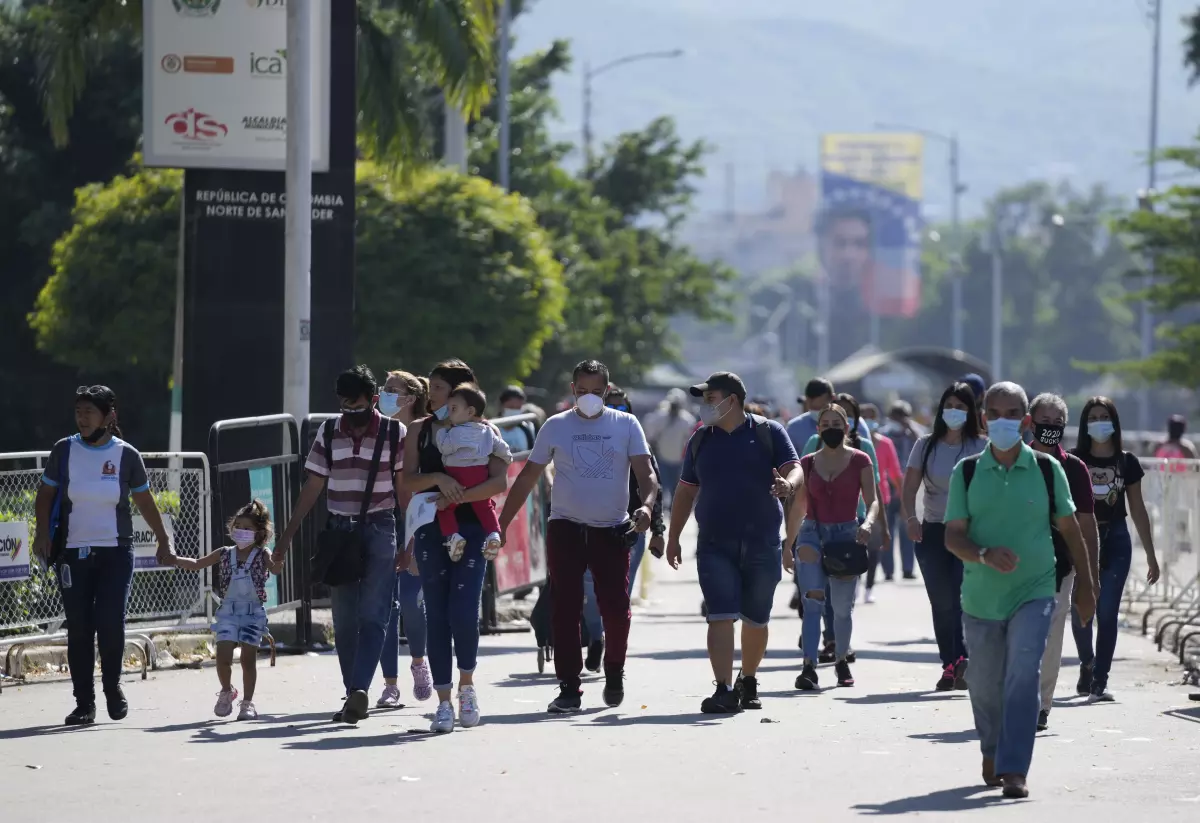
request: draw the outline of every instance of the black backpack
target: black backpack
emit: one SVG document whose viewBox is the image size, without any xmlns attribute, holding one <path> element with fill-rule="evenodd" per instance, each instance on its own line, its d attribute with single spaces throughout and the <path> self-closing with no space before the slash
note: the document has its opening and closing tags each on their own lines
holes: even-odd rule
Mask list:
<svg viewBox="0 0 1200 823">
<path fill-rule="evenodd" d="M 1055 524 L 1056 498 L 1054 484 L 1053 466 L 1050 461 L 1056 458 L 1039 452 L 1034 452 L 1037 463 L 1044 480 L 1049 500 L 1049 518 L 1055 558 L 1056 592 L 1060 589 L 1063 581 L 1073 568 L 1070 553 L 1064 538 Z M 975 455 L 962 460 L 964 487 L 964 491 L 968 491 L 976 469 L 980 455 Z"/>
<path fill-rule="evenodd" d="M 756 438 L 767 457 L 772 468 L 777 468 L 774 458 L 774 445 L 769 422 L 763 417 L 753 414 L 748 414 L 747 416 L 755 423 Z M 689 450 L 693 467 L 696 466 L 700 450 L 712 430 L 713 426 L 705 426 L 698 430 L 689 441 Z"/>
</svg>

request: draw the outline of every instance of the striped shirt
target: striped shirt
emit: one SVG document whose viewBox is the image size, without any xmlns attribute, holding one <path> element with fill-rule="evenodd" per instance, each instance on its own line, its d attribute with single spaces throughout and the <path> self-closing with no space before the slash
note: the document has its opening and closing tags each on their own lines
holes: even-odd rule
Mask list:
<svg viewBox="0 0 1200 823">
<path fill-rule="evenodd" d="M 400 470 L 402 462 L 402 448 L 393 455 L 386 428 L 380 425 L 384 420 L 376 410 L 367 428 L 358 440 L 346 428 L 342 419 L 322 425 L 310 452 L 304 469 L 311 474 L 328 478 L 326 486 L 327 508 L 330 513 L 355 517 L 360 515 L 372 458 L 378 437 L 384 437 L 379 469 L 373 486 L 368 512 L 389 511 L 395 508 L 394 475 Z M 335 426 L 332 436 L 332 472 L 325 448 L 325 428 L 328 424 Z M 398 421 L 386 420 L 389 424 L 399 426 L 399 440 L 403 441 L 406 431 L 405 426 Z"/>
</svg>

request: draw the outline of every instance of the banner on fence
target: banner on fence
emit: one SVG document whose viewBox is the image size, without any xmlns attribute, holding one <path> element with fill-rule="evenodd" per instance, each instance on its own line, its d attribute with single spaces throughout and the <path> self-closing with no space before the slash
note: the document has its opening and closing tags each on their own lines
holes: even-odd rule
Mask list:
<svg viewBox="0 0 1200 823">
<path fill-rule="evenodd" d="M 133 527 L 134 570 L 141 570 L 171 568 L 159 565 L 157 561 L 157 540 L 153 531 L 141 516 L 133 516 Z M 162 517 L 164 528 L 174 544 L 175 536 L 175 529 L 172 515 L 163 514 Z"/>
<path fill-rule="evenodd" d="M 30 525 L 27 521 L 14 521 L 0 522 L 0 580 L 16 580 L 28 578 L 29 574 L 31 544 Z"/>
<path fill-rule="evenodd" d="M 506 533 L 506 545 L 495 560 L 496 583 L 498 592 L 508 592 L 536 583 L 546 578 L 546 557 L 543 525 L 546 514 L 545 483 L 544 479 L 530 495 L 509 526 Z M 510 489 L 526 462 L 522 460 L 511 463 L 508 472 L 508 484 Z M 496 497 L 497 508 L 503 508 L 506 495 Z"/>
<path fill-rule="evenodd" d="M 261 500 L 265 503 L 272 523 L 279 527 L 276 522 L 273 478 L 271 466 L 249 469 L 250 498 Z M 270 609 L 279 605 L 278 576 L 272 575 L 267 581 L 265 590 L 268 597 L 264 607 Z M 274 536 L 265 547 L 268 552 L 273 551 L 275 545 Z"/>
</svg>

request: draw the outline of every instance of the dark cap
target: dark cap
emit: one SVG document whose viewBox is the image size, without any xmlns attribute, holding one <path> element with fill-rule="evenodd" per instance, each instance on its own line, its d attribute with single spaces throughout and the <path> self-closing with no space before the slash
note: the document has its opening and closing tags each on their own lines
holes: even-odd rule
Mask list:
<svg viewBox="0 0 1200 823">
<path fill-rule="evenodd" d="M 739 401 L 744 404 L 747 392 L 744 384 L 740 377 L 731 372 L 723 371 L 711 374 L 707 380 L 703 383 L 690 387 L 690 394 L 695 397 L 702 397 L 706 391 L 721 391 L 737 397 Z"/>
<path fill-rule="evenodd" d="M 975 373 L 970 373 L 963 376 L 959 381 L 968 385 L 971 389 L 977 401 L 981 400 L 986 393 L 987 387 L 982 377 Z"/>
</svg>

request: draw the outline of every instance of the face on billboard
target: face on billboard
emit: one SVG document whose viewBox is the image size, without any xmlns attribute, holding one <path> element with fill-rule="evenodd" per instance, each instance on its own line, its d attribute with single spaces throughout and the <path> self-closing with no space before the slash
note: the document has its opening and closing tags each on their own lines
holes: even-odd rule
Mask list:
<svg viewBox="0 0 1200 823">
<path fill-rule="evenodd" d="M 832 219 L 820 239 L 820 252 L 823 266 L 832 279 L 858 282 L 866 273 L 871 265 L 872 253 L 872 241 L 870 227 L 861 216 L 844 216 Z"/>
</svg>

